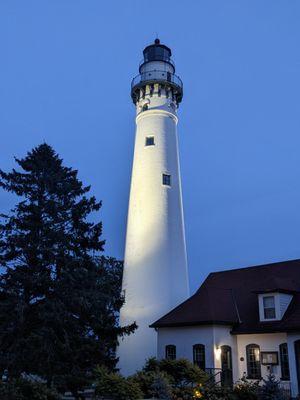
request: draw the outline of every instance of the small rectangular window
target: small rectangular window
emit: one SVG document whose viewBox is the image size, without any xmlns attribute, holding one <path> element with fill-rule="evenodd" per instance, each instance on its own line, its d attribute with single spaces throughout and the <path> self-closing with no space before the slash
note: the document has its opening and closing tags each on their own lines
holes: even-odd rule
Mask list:
<svg viewBox="0 0 300 400">
<path fill-rule="evenodd" d="M 145 142 L 145 146 L 154 146 L 155 144 L 154 140 L 154 136 L 147 136 Z"/>
<path fill-rule="evenodd" d="M 162 177 L 162 181 L 163 185 L 170 186 L 171 186 L 171 175 L 167 174 L 163 174 Z"/>
<path fill-rule="evenodd" d="M 176 346 L 174 345 L 167 345 L 165 348 L 165 358 L 171 360 L 175 360 L 176 358 Z"/>
<path fill-rule="evenodd" d="M 193 360 L 194 364 L 204 371 L 205 371 L 205 346 L 202 344 L 197 344 L 193 346 Z"/>
<path fill-rule="evenodd" d="M 281 370 L 281 379 L 284 380 L 290 380 L 289 361 L 288 352 L 288 348 L 287 343 L 283 343 L 279 345 L 280 352 Z"/>
<path fill-rule="evenodd" d="M 274 296 L 265 296 L 267 297 L 263 297 L 264 316 L 265 319 L 275 319 L 276 317 L 275 303 L 275 299 Z"/>
</svg>

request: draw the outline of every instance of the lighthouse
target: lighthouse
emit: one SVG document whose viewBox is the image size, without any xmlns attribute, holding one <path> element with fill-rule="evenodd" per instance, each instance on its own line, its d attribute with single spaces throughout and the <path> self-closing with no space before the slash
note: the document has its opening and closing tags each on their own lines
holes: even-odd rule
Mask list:
<svg viewBox="0 0 300 400">
<path fill-rule="evenodd" d="M 177 128 L 178 120 L 177 111 L 183 95 L 183 85 L 181 80 L 175 73 L 175 65 L 171 58 L 171 50 L 157 39 L 154 43 L 146 47 L 143 52 L 143 59 L 139 67 L 139 73 L 131 82 L 131 96 L 136 109 L 136 132 L 128 213 L 122 289 L 125 297 L 125 302 L 120 313 L 120 325 L 126 325 L 136 322 L 138 327 L 133 334 L 120 339 L 118 348 L 119 366 L 121 373 L 128 376 L 143 367 L 147 358 L 155 357 L 157 352 L 156 333 L 149 325 L 189 297 L 187 264 L 181 184 L 178 148 Z"/>
</svg>

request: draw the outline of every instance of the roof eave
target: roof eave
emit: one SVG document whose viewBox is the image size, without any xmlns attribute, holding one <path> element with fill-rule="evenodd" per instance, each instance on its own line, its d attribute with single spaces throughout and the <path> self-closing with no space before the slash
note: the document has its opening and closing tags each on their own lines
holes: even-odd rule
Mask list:
<svg viewBox="0 0 300 400">
<path fill-rule="evenodd" d="M 156 322 L 148 326 L 151 328 L 163 328 L 182 327 L 198 326 L 209 325 L 222 325 L 233 326 L 237 324 L 237 321 L 226 321 L 212 320 L 209 320 L 205 321 L 201 321 L 185 322 L 163 323 Z"/>
</svg>

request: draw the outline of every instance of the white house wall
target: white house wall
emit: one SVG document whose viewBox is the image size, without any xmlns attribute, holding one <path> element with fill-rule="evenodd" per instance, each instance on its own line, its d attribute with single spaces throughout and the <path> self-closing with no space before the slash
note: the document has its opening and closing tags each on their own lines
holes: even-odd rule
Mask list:
<svg viewBox="0 0 300 400">
<path fill-rule="evenodd" d="M 300 339 L 300 334 L 273 333 L 267 334 L 256 334 L 234 335 L 230 333 L 231 328 L 226 326 L 200 326 L 195 327 L 159 328 L 157 331 L 158 338 L 157 343 L 157 356 L 160 360 L 165 357 L 165 347 L 168 345 L 176 345 L 176 358 L 185 358 L 193 362 L 193 345 L 197 344 L 201 344 L 205 345 L 206 368 L 221 368 L 221 358 L 217 356 L 216 348 L 226 345 L 230 346 L 232 350 L 233 372 L 233 377 L 234 383 L 247 374 L 247 365 L 246 346 L 250 344 L 255 344 L 259 345 L 261 351 L 278 351 L 279 365 L 272 367 L 272 371 L 279 381 L 281 377 L 280 355 L 279 348 L 280 344 L 288 342 L 289 361 L 291 380 L 292 396 L 298 395 L 298 388 L 294 346 L 294 342 Z M 261 365 L 262 376 L 266 377 L 269 371 L 267 366 Z"/>
<path fill-rule="evenodd" d="M 230 334 L 231 327 L 225 326 L 203 326 L 199 327 L 158 328 L 158 347 L 157 354 L 159 359 L 164 358 L 165 356 L 165 346 L 170 345 L 176 345 L 176 354 L 177 358 L 185 358 L 193 362 L 193 345 L 197 344 L 201 344 L 205 345 L 205 350 L 206 368 L 221 368 L 221 361 L 215 352 L 216 347 L 220 347 L 223 345 L 227 345 L 232 348 L 233 370 L 233 377 L 234 381 L 238 379 L 238 372 L 234 361 L 236 358 L 236 338 Z"/>
<path fill-rule="evenodd" d="M 295 396 L 298 394 L 298 389 L 297 372 L 296 365 L 295 350 L 295 346 L 294 348 L 295 341 L 300 340 L 300 333 L 296 333 L 294 334 L 288 334 L 287 337 L 288 349 L 289 357 L 290 375 L 291 383 L 292 395 Z"/>
<path fill-rule="evenodd" d="M 204 326 L 202 327 L 166 328 L 162 328 L 158 329 L 158 347 L 157 354 L 159 359 L 165 358 L 165 346 L 171 344 L 176 346 L 176 354 L 177 358 L 185 358 L 193 362 L 193 345 L 198 344 L 202 344 L 205 346 L 206 368 L 214 368 L 215 363 L 214 362 L 213 339 L 213 330 L 211 326 Z"/>
<path fill-rule="evenodd" d="M 237 359 L 238 364 L 239 376 L 247 375 L 247 367 L 246 346 L 250 344 L 256 344 L 260 346 L 260 351 L 277 351 L 279 357 L 279 344 L 287 342 L 287 335 L 284 333 L 272 333 L 270 334 L 262 334 L 240 335 L 237 336 L 238 360 Z M 273 372 L 277 379 L 281 379 L 281 372 L 280 365 L 276 365 L 278 366 L 273 366 Z M 269 372 L 267 366 L 261 365 L 262 377 L 266 376 Z M 245 360 L 241 361 L 241 356 Z"/>
</svg>

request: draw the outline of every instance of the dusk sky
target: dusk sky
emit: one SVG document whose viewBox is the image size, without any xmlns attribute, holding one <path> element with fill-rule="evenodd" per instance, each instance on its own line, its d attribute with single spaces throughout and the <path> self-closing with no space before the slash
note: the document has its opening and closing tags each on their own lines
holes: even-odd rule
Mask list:
<svg viewBox="0 0 300 400">
<path fill-rule="evenodd" d="M 92 193 L 103 200 L 103 207 L 98 217 L 103 220 L 107 254 L 123 259 L 127 209 L 135 130 L 135 110 L 130 95 L 130 81 L 137 74 L 143 48 L 158 36 L 162 43 L 171 47 L 176 65 L 176 72 L 184 82 L 184 97 L 179 109 L 179 123 L 178 127 L 185 221 L 191 292 L 195 291 L 207 274 L 214 271 L 300 258 L 300 0 L 252 0 L 194 0 L 176 1 L 106 0 L 0 0 L 0 136 L 0 169 L 8 170 L 15 166 L 13 156 L 22 157 L 33 147 L 45 141 L 54 147 L 67 165 L 79 170 L 79 177 L 92 187 Z M 0 213 L 13 206 L 15 198 L 0 191 Z"/>
</svg>

